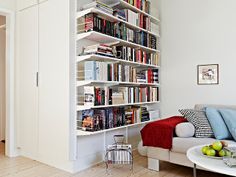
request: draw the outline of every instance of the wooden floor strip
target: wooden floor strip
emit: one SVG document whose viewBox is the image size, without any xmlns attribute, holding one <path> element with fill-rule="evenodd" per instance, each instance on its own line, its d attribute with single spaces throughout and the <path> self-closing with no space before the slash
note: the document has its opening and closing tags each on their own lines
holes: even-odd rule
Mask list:
<svg viewBox="0 0 236 177">
<path fill-rule="evenodd" d="M 161 162 L 160 172 L 151 171 L 147 169 L 147 158 L 140 156 L 136 151 L 134 154 L 134 168 L 132 172 L 127 165 L 123 166 L 122 165 L 116 166 L 110 166 L 107 174 L 105 168 L 105 163 L 100 164 L 88 169 L 76 174 L 71 174 L 30 159 L 22 157 L 10 158 L 4 156 L 4 144 L 0 142 L 0 177 L 192 177 L 192 169 L 186 167 L 180 166 L 165 162 Z M 198 170 L 198 177 L 227 177 L 227 176 L 204 171 Z"/>
</svg>

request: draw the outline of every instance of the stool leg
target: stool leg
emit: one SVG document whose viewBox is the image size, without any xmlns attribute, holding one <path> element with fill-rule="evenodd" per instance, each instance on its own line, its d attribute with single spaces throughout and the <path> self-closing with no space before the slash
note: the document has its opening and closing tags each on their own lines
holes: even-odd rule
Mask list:
<svg viewBox="0 0 236 177">
<path fill-rule="evenodd" d="M 196 164 L 194 164 L 193 172 L 193 176 L 196 177 L 197 177 L 197 173 Z"/>
</svg>

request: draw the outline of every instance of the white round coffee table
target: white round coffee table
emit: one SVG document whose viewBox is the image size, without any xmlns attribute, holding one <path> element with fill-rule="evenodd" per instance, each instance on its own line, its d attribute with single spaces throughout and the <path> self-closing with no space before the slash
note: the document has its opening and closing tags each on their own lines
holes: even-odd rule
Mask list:
<svg viewBox="0 0 236 177">
<path fill-rule="evenodd" d="M 201 153 L 201 148 L 205 145 L 200 145 L 202 146 L 197 146 L 190 148 L 187 152 L 187 156 L 190 161 L 194 163 L 194 177 L 196 177 L 196 165 L 197 165 L 210 171 L 219 173 L 227 175 L 236 177 L 236 167 L 232 167 L 232 168 L 229 167 L 225 164 L 224 164 L 223 160 L 208 158 L 209 157 L 204 157 Z"/>
</svg>

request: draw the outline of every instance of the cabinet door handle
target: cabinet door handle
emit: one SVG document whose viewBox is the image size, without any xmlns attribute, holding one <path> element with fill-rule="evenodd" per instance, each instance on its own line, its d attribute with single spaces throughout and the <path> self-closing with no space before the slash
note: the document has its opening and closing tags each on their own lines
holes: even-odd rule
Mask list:
<svg viewBox="0 0 236 177">
<path fill-rule="evenodd" d="M 39 73 L 37 71 L 36 76 L 36 85 L 38 88 L 39 84 Z"/>
</svg>

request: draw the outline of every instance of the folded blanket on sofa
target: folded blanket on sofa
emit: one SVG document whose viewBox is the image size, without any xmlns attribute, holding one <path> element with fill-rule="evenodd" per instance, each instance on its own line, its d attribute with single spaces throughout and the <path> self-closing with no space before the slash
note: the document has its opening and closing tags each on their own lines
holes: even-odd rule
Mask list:
<svg viewBox="0 0 236 177">
<path fill-rule="evenodd" d="M 143 146 L 147 146 L 158 147 L 166 149 L 171 149 L 172 147 L 172 141 L 174 132 L 176 125 L 183 122 L 187 122 L 187 120 L 181 116 L 174 116 L 169 118 L 153 122 L 146 125 L 141 131 L 141 135 L 143 142 Z"/>
</svg>

